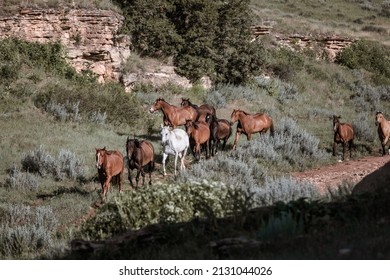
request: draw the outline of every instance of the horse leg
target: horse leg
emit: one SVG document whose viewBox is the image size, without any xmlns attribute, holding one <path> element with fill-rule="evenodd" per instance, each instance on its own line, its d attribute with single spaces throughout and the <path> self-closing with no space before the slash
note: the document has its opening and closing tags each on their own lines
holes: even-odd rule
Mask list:
<svg viewBox="0 0 390 280">
<path fill-rule="evenodd" d="M 177 151 L 175 154 L 174 170 L 174 174 L 176 177 L 176 173 L 177 161 L 179 154 Z"/>
<path fill-rule="evenodd" d="M 128 179 L 130 183 L 131 187 L 134 187 L 132 180 L 131 174 L 131 170 L 132 169 L 128 168 Z"/>
<path fill-rule="evenodd" d="M 187 152 L 187 148 L 179 154 L 181 159 L 181 170 L 185 170 L 186 169 L 185 164 L 185 156 Z"/>
<path fill-rule="evenodd" d="M 195 150 L 195 158 L 198 162 L 200 158 L 200 144 L 196 143 Z"/>
<path fill-rule="evenodd" d="M 346 146 L 345 142 L 342 143 L 343 150 L 342 157 L 342 161 L 344 161 L 345 154 L 345 150 Z"/>
<path fill-rule="evenodd" d="M 136 181 L 136 186 L 138 189 L 139 183 L 139 178 L 141 171 L 141 167 L 139 167 L 137 168 Z"/>
<path fill-rule="evenodd" d="M 144 186 L 145 182 L 145 172 L 143 167 L 141 167 L 141 171 L 142 181 L 142 186 Z"/>
<path fill-rule="evenodd" d="M 123 191 L 123 169 L 118 175 L 119 179 L 118 177 L 119 183 L 119 192 L 122 193 Z"/>
<path fill-rule="evenodd" d="M 168 154 L 164 153 L 163 154 L 163 158 L 162 162 L 163 166 L 163 175 L 165 176 L 167 175 L 166 170 L 166 168 L 165 163 L 168 156 Z"/>
<path fill-rule="evenodd" d="M 351 160 L 352 158 L 352 152 L 353 144 L 353 140 L 350 140 L 349 143 L 350 157 Z"/>
<path fill-rule="evenodd" d="M 249 142 L 252 138 L 252 135 L 253 134 L 249 133 L 247 135 L 247 139 Z"/>
<path fill-rule="evenodd" d="M 237 144 L 241 133 L 242 132 L 237 129 L 234 142 L 232 150 L 236 150 Z"/>
<path fill-rule="evenodd" d="M 107 175 L 107 177 L 103 187 L 103 197 L 106 197 L 108 190 L 109 190 L 110 182 L 112 178 L 112 176 L 111 175 Z"/>
<path fill-rule="evenodd" d="M 206 141 L 206 159 L 210 158 L 210 141 L 208 141 L 210 140 Z"/>
</svg>

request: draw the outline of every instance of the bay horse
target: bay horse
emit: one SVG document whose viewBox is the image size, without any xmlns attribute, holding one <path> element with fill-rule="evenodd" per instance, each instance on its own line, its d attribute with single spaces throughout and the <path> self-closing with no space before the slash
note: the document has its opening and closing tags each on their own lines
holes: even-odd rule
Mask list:
<svg viewBox="0 0 390 280">
<path fill-rule="evenodd" d="M 247 141 L 251 140 L 253 133 L 266 133 L 269 128 L 271 137 L 274 133 L 274 128 L 273 121 L 271 117 L 265 113 L 260 113 L 250 114 L 244 111 L 239 109 L 234 109 L 231 115 L 231 123 L 233 124 L 238 121 L 236 133 L 234 142 L 232 150 L 235 150 L 241 133 L 244 133 L 247 137 Z"/>
<path fill-rule="evenodd" d="M 105 146 L 104 148 L 95 148 L 96 152 L 96 165 L 98 172 L 99 179 L 102 187 L 103 199 L 107 196 L 107 192 L 108 192 L 111 180 L 114 179 L 119 186 L 120 193 L 122 190 L 123 178 L 124 164 L 123 157 L 122 153 L 116 150 L 114 151 L 108 151 Z"/>
<path fill-rule="evenodd" d="M 214 115 L 207 113 L 206 116 L 206 121 L 209 125 L 210 131 L 210 145 L 211 155 L 213 156 L 217 154 L 218 152 L 218 147 L 222 139 L 223 142 L 221 151 L 222 150 L 224 150 L 227 142 L 232 133 L 231 123 L 228 120 L 224 119 L 219 119 Z"/>
<path fill-rule="evenodd" d="M 389 140 L 390 136 L 390 121 L 385 119 L 384 115 L 382 112 L 378 111 L 376 114 L 375 119 L 375 123 L 378 127 L 378 135 L 381 142 L 382 148 L 382 153 L 383 157 L 386 153 L 385 150 L 385 147 Z M 389 155 L 390 153 L 390 147 L 389 149 Z"/>
<path fill-rule="evenodd" d="M 152 183 L 151 174 L 154 169 L 155 165 L 154 158 L 154 148 L 151 142 L 147 140 L 140 141 L 137 139 L 130 139 L 128 136 L 126 144 L 127 157 L 128 161 L 128 178 L 132 187 L 134 186 L 132 180 L 131 174 L 131 170 L 137 169 L 136 180 L 136 187 L 138 187 L 140 173 L 142 176 L 142 187 L 145 183 L 145 173 L 144 168 L 147 167 L 149 172 L 149 185 L 153 184 Z"/>
<path fill-rule="evenodd" d="M 210 129 L 207 123 L 202 121 L 192 122 L 194 121 L 188 120 L 187 120 L 185 125 L 187 134 L 189 135 L 190 140 L 193 144 L 192 148 L 195 159 L 198 161 L 200 158 L 201 145 L 205 145 L 206 154 L 206 158 L 209 158 L 209 147 L 210 133 Z"/>
<path fill-rule="evenodd" d="M 164 117 L 164 125 L 169 125 L 175 128 L 181 125 L 185 125 L 187 119 L 194 120 L 198 119 L 198 111 L 194 108 L 190 106 L 178 107 L 170 104 L 163 99 L 158 97 L 149 110 L 152 113 L 158 110 L 162 110 Z"/>
<path fill-rule="evenodd" d="M 352 158 L 352 150 L 354 139 L 354 130 L 351 124 L 347 123 L 341 123 L 340 120 L 341 116 L 339 116 L 333 115 L 333 129 L 334 133 L 333 152 L 333 156 L 337 155 L 336 154 L 336 144 L 340 144 L 341 142 L 343 149 L 342 160 L 344 160 L 345 156 L 345 147 L 348 142 L 350 154 L 350 158 Z"/>
<path fill-rule="evenodd" d="M 187 133 L 182 129 L 177 128 L 173 129 L 171 127 L 161 125 L 161 144 L 163 147 L 163 160 L 162 160 L 164 176 L 167 176 L 165 162 L 170 154 L 175 156 L 174 169 L 174 174 L 176 177 L 177 161 L 179 156 L 181 160 L 181 164 L 180 169 L 185 171 L 185 158 L 187 151 L 189 147 L 189 138 Z"/>
<path fill-rule="evenodd" d="M 212 115 L 216 116 L 216 112 L 215 108 L 211 105 L 207 104 L 204 104 L 199 106 L 190 102 L 189 98 L 182 98 L 181 105 L 182 107 L 189 106 L 190 106 L 194 108 L 198 111 L 199 115 L 197 119 L 195 121 L 201 120 L 199 121 L 205 121 L 206 115 L 208 113 Z"/>
</svg>

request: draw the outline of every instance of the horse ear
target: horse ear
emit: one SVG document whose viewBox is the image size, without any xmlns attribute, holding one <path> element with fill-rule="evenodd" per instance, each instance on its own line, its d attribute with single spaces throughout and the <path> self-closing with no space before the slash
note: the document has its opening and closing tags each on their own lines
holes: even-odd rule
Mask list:
<svg viewBox="0 0 390 280">
<path fill-rule="evenodd" d="M 165 126 L 162 124 L 159 126 L 162 128 Z"/>
<path fill-rule="evenodd" d="M 341 118 L 341 115 L 339 115 L 338 118 Z"/>
</svg>

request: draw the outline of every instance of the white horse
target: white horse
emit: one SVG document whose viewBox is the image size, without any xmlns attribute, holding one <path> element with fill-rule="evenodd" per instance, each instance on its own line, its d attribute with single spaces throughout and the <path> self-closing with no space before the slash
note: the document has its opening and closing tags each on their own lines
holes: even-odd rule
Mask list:
<svg viewBox="0 0 390 280">
<path fill-rule="evenodd" d="M 165 176 L 167 175 L 166 171 L 165 162 L 169 154 L 175 155 L 174 174 L 176 177 L 177 160 L 179 156 L 181 160 L 181 170 L 185 169 L 184 161 L 189 145 L 189 137 L 187 133 L 183 130 L 177 128 L 173 129 L 168 126 L 161 125 L 161 144 L 163 147 L 163 160 L 162 160 L 164 175 Z"/>
</svg>

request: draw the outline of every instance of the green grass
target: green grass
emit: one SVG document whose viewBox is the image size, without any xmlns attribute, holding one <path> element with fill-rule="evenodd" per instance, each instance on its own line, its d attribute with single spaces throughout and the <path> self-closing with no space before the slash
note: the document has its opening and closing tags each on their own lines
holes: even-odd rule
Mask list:
<svg viewBox="0 0 390 280">
<path fill-rule="evenodd" d="M 157 163 L 161 163 L 161 151 L 159 129 L 162 119 L 162 112 L 148 113 L 148 108 L 157 97 L 162 97 L 178 107 L 181 97 L 188 97 L 196 104 L 222 100 L 224 104 L 216 110 L 218 117 L 229 119 L 233 109 L 240 108 L 252 113 L 267 112 L 272 116 L 278 130 L 283 119 L 294 120 L 297 126 L 319 141 L 318 148 L 319 154 L 323 152 L 329 157 L 304 157 L 299 154 L 280 153 L 281 160 L 275 163 L 264 155 L 252 156 L 249 149 L 271 144 L 259 141 L 259 135 L 254 135 L 254 141 L 248 144 L 245 136 L 241 136 L 238 152 L 226 152 L 218 158 L 194 164 L 192 155 L 187 155 L 190 175 L 205 174 L 196 178 L 201 180 L 214 173 L 213 180 L 207 179 L 211 186 L 222 173 L 221 168 L 225 165 L 232 167 L 223 173 L 227 183 L 238 182 L 237 187 L 250 187 L 257 186 L 282 199 L 304 193 L 306 189 L 283 178 L 291 172 L 336 162 L 336 158 L 330 157 L 333 136 L 331 114 L 342 115 L 343 121 L 361 124 L 361 113 L 367 115 L 366 126 L 374 130 L 375 139 L 358 139 L 355 158 L 375 154 L 380 146 L 373 123 L 375 111 L 379 109 L 390 114 L 390 100 L 388 96 L 388 84 L 380 85 L 371 79 L 372 73 L 361 70 L 355 70 L 283 50 L 269 50 L 269 69 L 282 64 L 286 70 L 284 78 L 273 76 L 268 80 L 262 78 L 250 85 L 244 86 L 223 85 L 217 89 L 201 90 L 198 86 L 189 91 L 169 85 L 157 91 L 145 85 L 128 95 L 121 86 L 114 84 L 98 85 L 92 79 L 72 73 L 60 59 L 54 66 L 44 60 L 46 56 L 56 57 L 57 46 L 40 47 L 38 43 L 33 46 L 34 52 L 28 52 L 29 45 L 7 41 L 1 55 L 0 105 L 0 205 L 9 203 L 18 207 L 30 206 L 36 209 L 40 206 L 49 207 L 59 224 L 52 234 L 51 246 L 32 252 L 27 250 L 21 255 L 7 256 L 1 254 L 0 258 L 61 258 L 69 245 L 69 241 L 80 236 L 80 230 L 91 212 L 97 211 L 96 221 L 102 223 L 105 209 L 100 210 L 100 184 L 96 181 L 95 148 L 105 146 L 109 149 L 117 149 L 125 154 L 125 144 L 127 136 L 150 139 L 155 147 Z M 178 217 L 177 221 L 189 223 L 167 224 L 166 236 L 175 238 L 163 241 L 157 249 L 148 246 L 141 254 L 134 243 L 123 248 L 137 249 L 137 256 L 130 251 L 121 256 L 132 258 L 232 258 L 236 257 L 277 258 L 295 258 L 336 257 L 331 251 L 348 241 L 353 245 L 358 235 L 359 222 L 353 222 L 339 232 L 333 230 L 333 226 L 342 224 L 346 220 L 332 219 L 326 226 L 323 234 L 312 231 L 305 232 L 305 239 L 300 239 L 300 221 L 289 214 L 269 220 L 250 215 L 252 204 L 237 199 L 234 212 L 230 209 L 223 215 L 230 216 L 233 212 L 233 222 L 214 219 L 213 209 L 200 205 L 214 224 L 192 219 L 188 207 L 185 218 Z M 263 14 L 273 15 L 279 31 L 312 30 L 317 29 L 316 22 L 323 22 L 326 30 L 354 30 L 353 36 L 360 30 L 353 20 L 377 14 L 377 10 L 361 10 L 357 2 L 331 1 L 340 15 L 328 9 L 329 1 L 323 1 L 324 8 L 318 14 L 315 1 L 252 1 L 260 20 Z M 58 179 L 40 176 L 38 188 L 21 187 L 13 189 L 5 184 L 13 167 L 21 168 L 21 159 L 41 146 L 53 157 L 63 149 L 73 153 L 84 162 L 87 172 L 84 180 Z M 290 228 L 294 232 L 290 237 L 265 246 L 262 250 L 240 252 L 230 255 L 211 254 L 204 245 L 218 238 L 243 236 L 249 239 L 267 238 L 278 229 L 286 236 Z M 382 230 L 369 223 L 362 231 L 369 241 L 356 244 L 363 249 L 350 257 L 363 258 L 361 252 L 373 242 L 375 249 L 385 237 Z M 132 201 L 143 197 L 129 192 L 130 186 L 125 175 L 125 194 L 120 200 L 115 186 L 111 188 L 107 205 L 121 203 L 130 209 L 133 205 Z M 72 108 L 65 105 L 77 103 L 81 119 L 68 118 L 60 121 L 53 110 L 48 109 L 49 102 L 62 105 L 72 114 Z M 163 189 L 175 184 L 187 189 L 178 191 L 184 194 L 189 191 L 186 184 L 193 184 L 178 178 L 168 177 Z M 107 117 L 102 124 L 91 120 L 91 115 L 95 112 L 106 113 Z M 322 211 L 327 212 L 328 206 L 319 206 L 314 202 L 306 207 L 320 207 L 315 216 L 322 222 Z M 321 248 L 321 241 L 331 246 L 321 255 L 316 255 Z M 145 201 L 153 200 L 153 192 L 144 189 Z M 157 164 L 156 183 L 162 181 L 161 167 Z M 347 209 L 339 215 L 351 214 L 347 205 L 360 208 L 365 205 L 346 204 Z M 140 218 L 136 223 L 146 225 L 156 221 Z M 353 5 L 347 17 L 340 16 L 349 4 Z M 372 24 L 382 25 L 383 17 L 372 18 Z M 237 180 L 237 171 L 243 177 L 250 171 L 252 177 Z M 194 250 L 193 256 L 186 254 L 201 243 L 202 250 Z M 374 241 L 369 239 L 377 230 L 379 238 Z M 168 165 L 169 170 L 174 169 L 172 156 Z M 234 138 L 234 133 L 226 147 L 231 148 Z M 6 216 L 0 210 L 0 222 Z M 379 1 L 371 1 L 376 8 Z M 256 225 L 267 225 L 260 230 Z M 137 60 L 137 69 L 143 63 Z M 248 231 L 242 225 L 250 225 Z M 371 221 L 364 218 L 361 223 Z M 302 240 L 313 243 L 306 245 Z M 381 95 L 381 85 L 385 93 Z M 302 157 L 298 165 L 296 159 Z M 386 257 L 387 252 L 379 252 Z M 294 248 L 294 252 L 285 248 Z M 12 62 L 5 57 L 12 57 Z"/>
</svg>

